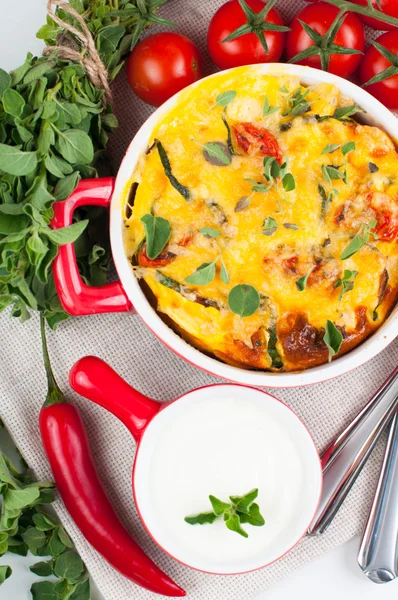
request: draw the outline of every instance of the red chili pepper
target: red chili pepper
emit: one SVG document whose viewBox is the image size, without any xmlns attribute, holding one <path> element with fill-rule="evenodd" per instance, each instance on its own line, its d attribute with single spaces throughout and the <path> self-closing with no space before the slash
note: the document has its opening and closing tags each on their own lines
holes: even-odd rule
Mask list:
<svg viewBox="0 0 398 600">
<path fill-rule="evenodd" d="M 53 474 L 59 492 L 69 513 L 89 543 L 120 573 L 135 583 L 153 592 L 167 596 L 185 596 L 185 592 L 157 567 L 130 536 L 120 521 L 103 487 L 93 460 L 83 422 L 76 407 L 66 402 L 56 382 L 51 368 L 45 336 L 45 320 L 41 314 L 41 325 L 44 361 L 48 379 L 48 394 L 40 414 L 40 430 L 43 443 Z"/>
</svg>

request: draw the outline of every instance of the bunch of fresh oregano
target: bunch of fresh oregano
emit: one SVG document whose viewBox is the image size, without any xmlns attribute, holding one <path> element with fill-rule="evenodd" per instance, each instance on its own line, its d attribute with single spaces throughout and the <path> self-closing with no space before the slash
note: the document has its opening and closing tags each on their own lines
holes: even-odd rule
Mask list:
<svg viewBox="0 0 398 600">
<path fill-rule="evenodd" d="M 0 69 L 0 312 L 10 306 L 12 315 L 27 320 L 30 309 L 42 311 L 53 328 L 67 316 L 59 303 L 51 273 L 51 265 L 61 244 L 74 241 L 81 274 L 88 284 L 99 285 L 105 282 L 110 256 L 106 233 L 106 216 L 98 208 L 82 209 L 76 213 L 73 226 L 53 232 L 49 226 L 53 213 L 52 206 L 55 201 L 65 199 L 74 189 L 81 178 L 97 177 L 108 139 L 108 133 L 118 126 L 110 104 L 105 101 L 105 91 L 95 86 L 83 66 L 88 52 L 80 37 L 62 28 L 49 14 L 46 24 L 37 33 L 49 48 L 45 56 L 36 59 L 29 53 L 24 64 L 9 74 Z M 144 28 L 151 23 L 168 23 L 153 13 L 167 0 L 70 0 L 70 5 L 84 21 L 95 42 L 95 47 L 111 81 L 121 69 L 124 58 L 137 41 Z M 57 8 L 56 17 L 80 32 L 82 28 L 75 16 L 63 8 Z M 56 48 L 67 49 L 81 54 L 82 63 L 65 59 L 67 53 Z"/>
<path fill-rule="evenodd" d="M 25 464 L 19 472 L 6 455 L 0 451 L 0 496 L 2 501 L 0 520 L 0 557 L 7 552 L 26 556 L 28 551 L 39 558 L 38 562 L 29 568 L 33 574 L 44 577 L 54 575 L 58 580 L 35 582 L 31 588 L 33 600 L 88 600 L 90 596 L 90 586 L 86 569 L 83 562 L 73 549 L 73 544 L 66 532 L 53 516 L 46 512 L 43 505 L 50 504 L 54 499 L 52 483 L 34 481 Z M 0 586 L 12 573 L 11 568 L 7 565 L 0 565 Z M 39 559 L 46 556 L 46 560 Z"/>
</svg>

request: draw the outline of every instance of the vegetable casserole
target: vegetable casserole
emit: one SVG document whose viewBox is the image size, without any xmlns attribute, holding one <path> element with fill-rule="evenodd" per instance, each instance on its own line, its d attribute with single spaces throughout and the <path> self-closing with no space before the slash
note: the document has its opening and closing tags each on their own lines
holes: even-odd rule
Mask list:
<svg viewBox="0 0 398 600">
<path fill-rule="evenodd" d="M 257 75 L 249 67 L 220 76 L 216 90 L 210 78 L 185 91 L 176 105 L 162 116 L 126 190 L 124 243 L 133 269 L 150 301 L 170 326 L 194 346 L 230 364 L 244 368 L 278 371 L 302 370 L 323 363 L 356 347 L 384 322 L 396 302 L 398 291 L 398 155 L 393 142 L 379 127 L 360 124 L 354 117 L 360 110 L 333 85 L 324 83 L 305 88 L 294 75 Z"/>
</svg>

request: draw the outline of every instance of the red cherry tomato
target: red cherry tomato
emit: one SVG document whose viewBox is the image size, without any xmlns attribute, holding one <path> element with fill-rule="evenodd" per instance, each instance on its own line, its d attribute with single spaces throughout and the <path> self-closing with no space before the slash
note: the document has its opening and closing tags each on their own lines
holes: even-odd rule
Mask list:
<svg viewBox="0 0 398 600">
<path fill-rule="evenodd" d="M 136 95 L 147 103 L 157 107 L 180 90 L 202 77 L 202 62 L 198 49 L 189 38 L 177 33 L 166 32 L 150 35 L 138 43 L 131 53 L 127 63 L 127 75 L 130 86 Z"/>
<path fill-rule="evenodd" d="M 247 154 L 253 156 L 274 156 L 280 165 L 282 162 L 282 154 L 277 141 L 273 134 L 264 128 L 256 126 L 251 123 L 242 122 L 233 126 L 233 130 L 236 138 L 237 143 L 243 150 Z"/>
<path fill-rule="evenodd" d="M 225 69 L 250 64 L 268 62 L 278 62 L 284 49 L 285 35 L 284 31 L 265 31 L 264 35 L 268 46 L 268 53 L 266 53 L 258 37 L 252 32 L 242 35 L 231 41 L 225 42 L 222 41 L 238 28 L 248 24 L 248 19 L 237 0 L 230 0 L 222 5 L 214 15 L 209 25 L 207 39 L 208 48 L 212 59 L 220 69 Z M 283 26 L 283 21 L 276 9 L 271 9 L 265 18 L 264 22 Z M 264 3 L 260 0 L 245 0 L 250 9 L 256 13 L 260 12 L 264 7 Z"/>
<path fill-rule="evenodd" d="M 391 110 L 398 110 L 398 69 L 397 67 L 396 74 L 374 84 L 365 87 L 365 89 L 379 100 Z M 378 49 L 370 45 L 362 62 L 360 73 L 360 79 L 362 84 L 366 84 L 369 80 L 391 66 L 391 62 L 380 53 Z M 398 30 L 396 31 L 391 31 L 380 36 L 376 41 L 398 57 Z"/>
<path fill-rule="evenodd" d="M 306 32 L 301 24 L 300 20 L 306 23 L 317 33 L 324 37 L 339 11 L 337 7 L 328 4 L 324 2 L 308 5 L 295 16 L 290 25 L 291 29 L 287 36 L 286 49 L 286 55 L 289 60 L 293 58 L 299 53 L 310 47 L 315 46 L 314 42 Z M 333 43 L 344 48 L 354 49 L 363 52 L 365 48 L 365 34 L 363 26 L 358 17 L 352 13 L 348 13 L 334 38 Z M 348 78 L 356 70 L 363 58 L 361 54 L 335 54 L 331 51 L 328 71 L 337 75 Z M 297 63 L 321 69 L 321 62 L 319 54 L 296 61 Z"/>
<path fill-rule="evenodd" d="M 380 10 L 378 5 L 380 3 L 381 11 L 387 15 L 392 16 L 398 18 L 398 4 L 397 0 L 372 0 L 372 5 L 376 10 Z M 396 26 L 384 23 L 383 22 L 373 18 L 361 15 L 358 15 L 361 20 L 369 26 L 377 30 L 392 30 L 396 29 Z M 351 0 L 356 4 L 364 6 L 367 6 L 368 4 L 367 0 Z"/>
</svg>

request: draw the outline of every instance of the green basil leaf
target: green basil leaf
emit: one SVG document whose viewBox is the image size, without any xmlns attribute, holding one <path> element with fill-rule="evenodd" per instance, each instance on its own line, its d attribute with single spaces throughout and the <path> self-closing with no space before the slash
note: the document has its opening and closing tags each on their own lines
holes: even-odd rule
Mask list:
<svg viewBox="0 0 398 600">
<path fill-rule="evenodd" d="M 345 120 L 345 119 L 350 117 L 359 112 L 364 112 L 359 107 L 355 105 L 353 105 L 346 107 L 342 107 L 335 109 L 333 116 L 335 118 L 341 120 Z"/>
<path fill-rule="evenodd" d="M 4 583 L 11 575 L 12 574 L 12 570 L 10 566 L 6 565 L 0 565 L 0 585 Z"/>
<path fill-rule="evenodd" d="M 61 158 L 54 155 L 48 155 L 45 159 L 45 166 L 48 171 L 57 178 L 62 179 L 65 175 L 69 175 L 73 172 L 73 168 L 68 162 Z"/>
<path fill-rule="evenodd" d="M 221 235 L 219 231 L 213 228 L 207 227 L 205 227 L 198 230 L 201 234 L 208 238 L 215 238 L 220 236 Z"/>
<path fill-rule="evenodd" d="M 55 61 L 47 61 L 47 60 L 43 62 L 39 62 L 31 68 L 28 71 L 24 77 L 23 81 L 24 85 L 29 84 L 41 78 L 54 68 L 55 64 Z"/>
<path fill-rule="evenodd" d="M 55 575 L 60 578 L 63 578 L 69 581 L 76 581 L 84 571 L 85 568 L 83 562 L 80 557 L 76 552 L 70 550 L 61 554 L 57 559 L 55 563 L 54 570 Z"/>
<path fill-rule="evenodd" d="M 344 156 L 353 151 L 356 149 L 356 145 L 355 142 L 348 142 L 342 146 L 342 152 Z"/>
<path fill-rule="evenodd" d="M 308 278 L 310 274 L 310 272 L 296 280 L 296 286 L 299 291 L 304 291 L 306 287 Z"/>
<path fill-rule="evenodd" d="M 253 286 L 246 284 L 239 284 L 232 288 L 228 296 L 228 304 L 230 309 L 233 313 L 238 315 L 242 318 L 250 316 L 256 312 L 260 304 L 260 297 L 257 290 Z"/>
<path fill-rule="evenodd" d="M 322 155 L 335 152 L 335 151 L 339 149 L 341 145 L 339 144 L 329 144 L 325 146 L 321 153 Z"/>
<path fill-rule="evenodd" d="M 47 244 L 43 242 L 39 235 L 35 231 L 29 238 L 26 244 L 26 250 L 29 257 L 30 263 L 38 267 L 47 252 L 48 248 Z"/>
<path fill-rule="evenodd" d="M 293 223 L 283 223 L 283 227 L 287 229 L 294 230 L 299 230 L 300 228 L 299 226 Z"/>
<path fill-rule="evenodd" d="M 261 516 L 259 505 L 256 503 L 254 503 L 250 506 L 249 513 L 239 513 L 241 523 L 247 523 L 253 526 L 261 526 L 265 525 L 265 521 L 262 515 Z"/>
<path fill-rule="evenodd" d="M 343 339 L 342 333 L 337 328 L 332 321 L 328 320 L 327 319 L 325 327 L 325 332 L 323 340 L 328 348 L 329 352 L 329 362 L 331 361 L 332 357 L 336 355 L 339 351 L 341 347 Z"/>
<path fill-rule="evenodd" d="M 90 584 L 88 579 L 85 580 L 77 583 L 75 588 L 68 600 L 90 600 L 91 595 L 90 594 Z"/>
<path fill-rule="evenodd" d="M 76 129 L 70 129 L 63 132 L 57 130 L 57 136 L 56 147 L 63 158 L 72 164 L 76 163 L 89 164 L 93 161 L 94 155 L 94 150 L 91 138 L 83 131 Z M 1 167 L 1 160 L 0 162 L 0 169 Z"/>
<path fill-rule="evenodd" d="M 14 147 L 3 144 L 0 144 L 0 171 L 4 171 L 6 173 L 17 176 L 25 176 L 30 174 L 36 169 L 38 161 L 37 156 L 35 152 L 24 152 Z"/>
<path fill-rule="evenodd" d="M 63 111 L 65 122 L 74 125 L 78 125 L 82 120 L 81 112 L 78 107 L 74 104 L 67 102 L 57 102 L 57 106 L 59 111 Z"/>
<path fill-rule="evenodd" d="M 285 190 L 285 191 L 289 192 L 295 189 L 296 186 L 294 176 L 290 173 L 286 173 L 283 178 L 282 181 L 283 186 Z"/>
<path fill-rule="evenodd" d="M 231 514 L 231 515 L 225 522 L 226 527 L 232 531 L 233 531 L 237 533 L 243 537 L 248 538 L 248 535 L 246 531 L 241 527 L 240 520 L 239 516 L 236 514 Z"/>
<path fill-rule="evenodd" d="M 75 242 L 81 234 L 86 228 L 88 224 L 88 220 L 83 220 L 69 226 L 59 229 L 46 229 L 43 233 L 55 244 L 59 246 Z"/>
<path fill-rule="evenodd" d="M 236 91 L 232 90 L 227 91 L 219 94 L 216 99 L 216 104 L 219 106 L 225 107 L 226 106 L 232 102 L 236 96 Z"/>
<path fill-rule="evenodd" d="M 21 81 L 28 70 L 30 69 L 33 57 L 31 53 L 28 53 L 25 61 L 24 64 L 19 67 L 10 73 L 12 82 L 12 86 L 16 86 Z"/>
<path fill-rule="evenodd" d="M 54 202 L 54 198 L 47 188 L 46 180 L 41 177 L 38 177 L 32 189 L 32 191 L 28 198 L 31 205 L 40 211 L 44 211 L 51 208 L 52 203 Z"/>
<path fill-rule="evenodd" d="M 32 547 L 33 549 L 42 547 L 46 542 L 46 534 L 42 531 L 39 530 L 34 527 L 28 527 L 26 531 L 21 536 L 23 540 L 28 546 L 31 550 Z"/>
<path fill-rule="evenodd" d="M 346 260 L 351 257 L 362 248 L 365 242 L 363 238 L 358 232 L 351 241 L 343 251 L 340 257 L 342 261 L 343 260 Z"/>
<path fill-rule="evenodd" d="M 42 531 L 48 531 L 54 529 L 54 527 L 58 525 L 57 524 L 50 516 L 43 513 L 37 513 L 33 515 L 32 519 L 34 524 L 35 524 L 36 528 Z"/>
<path fill-rule="evenodd" d="M 240 198 L 236 205 L 235 204 L 234 212 L 240 212 L 246 209 L 250 204 L 250 197 L 248 196 L 242 196 L 244 197 Z"/>
<path fill-rule="evenodd" d="M 228 284 L 230 281 L 230 276 L 225 265 L 223 259 L 221 262 L 220 276 L 222 281 L 226 284 Z"/>
<path fill-rule="evenodd" d="M 25 100 L 15 89 L 9 88 L 4 91 L 2 99 L 4 110 L 7 113 L 15 117 L 21 116 L 23 109 L 25 105 Z"/>
<path fill-rule="evenodd" d="M 226 166 L 230 164 L 232 160 L 232 157 L 228 148 L 224 143 L 220 142 L 209 142 L 204 145 L 200 144 L 203 149 L 203 154 L 206 161 L 215 166 Z"/>
<path fill-rule="evenodd" d="M 330 179 L 333 180 L 335 180 L 344 179 L 344 175 L 335 167 L 331 165 L 327 165 L 326 168 L 328 174 Z"/>
<path fill-rule="evenodd" d="M 81 14 L 85 11 L 84 6 L 82 2 L 82 0 L 69 0 L 69 3 L 75 11 Z"/>
<path fill-rule="evenodd" d="M 112 130 L 117 128 L 119 125 L 117 117 L 112 112 L 101 117 L 101 119 L 102 125 Z"/>
<path fill-rule="evenodd" d="M 77 171 L 67 176 L 61 178 L 55 189 L 55 200 L 64 200 L 68 198 L 76 188 L 80 180 L 80 175 Z"/>
<path fill-rule="evenodd" d="M 65 550 L 65 546 L 61 541 L 58 534 L 58 530 L 54 529 L 51 535 L 50 541 L 48 545 L 48 550 L 50 554 L 54 557 L 58 556 Z"/>
<path fill-rule="evenodd" d="M 52 575 L 53 571 L 53 562 L 51 561 L 46 562 L 42 561 L 44 562 L 39 562 L 29 567 L 31 572 L 38 576 L 42 577 L 46 577 Z"/>
<path fill-rule="evenodd" d="M 28 506 L 32 506 L 38 499 L 40 495 L 40 490 L 35 487 L 28 487 L 18 490 L 14 490 L 8 489 L 3 497 L 4 507 L 8 510 L 17 510 L 22 509 Z"/>
<path fill-rule="evenodd" d="M 51 146 L 55 145 L 55 134 L 53 129 L 51 125 L 48 121 L 43 121 L 41 127 L 40 132 L 37 143 L 39 149 L 44 155 L 47 154 Z"/>
<path fill-rule="evenodd" d="M 273 107 L 270 106 L 268 98 L 265 95 L 263 106 L 263 116 L 268 116 L 280 110 L 280 108 L 279 106 Z"/>
<path fill-rule="evenodd" d="M 161 252 L 166 245 L 171 235 L 171 229 L 169 221 L 161 217 L 156 217 L 149 212 L 140 219 L 144 226 L 146 235 L 146 253 L 149 259 L 155 259 Z"/>
<path fill-rule="evenodd" d="M 48 581 L 39 581 L 41 582 L 36 582 L 32 584 L 31 588 L 32 600 L 58 600 L 58 596 L 55 591 L 55 583 Z"/>
<path fill-rule="evenodd" d="M 71 548 L 73 547 L 73 543 L 71 539 L 63 527 L 59 527 L 58 530 L 58 535 L 60 540 L 67 548 Z"/>
<path fill-rule="evenodd" d="M 206 262 L 200 265 L 195 272 L 191 275 L 185 278 L 185 281 L 190 284 L 201 286 L 206 285 L 210 283 L 214 280 L 216 271 L 215 261 L 211 262 Z"/>
<path fill-rule="evenodd" d="M 209 499 L 210 501 L 214 512 L 216 516 L 218 516 L 222 515 L 225 511 L 230 509 L 231 505 L 222 501 L 214 496 L 210 494 Z"/>
<path fill-rule="evenodd" d="M 268 217 L 264 220 L 263 225 L 263 229 L 262 233 L 265 235 L 269 236 L 271 235 L 277 230 L 278 226 L 278 222 L 272 217 Z"/>
<path fill-rule="evenodd" d="M 326 165 L 322 165 L 322 172 L 323 176 L 327 183 L 329 183 L 331 186 L 331 179 L 329 173 L 329 172 Z"/>
<path fill-rule="evenodd" d="M 0 99 L 1 99 L 5 91 L 6 90 L 11 87 L 11 76 L 7 72 L 2 69 L 0 69 Z"/>
<path fill-rule="evenodd" d="M 195 515 L 188 516 L 184 518 L 184 521 L 189 524 L 193 525 L 197 524 L 201 525 L 206 524 L 211 524 L 217 519 L 217 515 L 216 515 L 212 512 L 207 512 L 203 513 L 199 513 Z"/>
<path fill-rule="evenodd" d="M 110 26 L 103 28 L 99 33 L 97 41 L 97 45 L 101 54 L 111 54 L 117 50 L 118 45 L 126 30 L 122 25 L 110 25 Z"/>
<path fill-rule="evenodd" d="M 238 510 L 242 512 L 248 512 L 249 508 L 253 501 L 257 498 L 258 494 L 258 489 L 256 488 L 241 496 L 230 496 L 229 498 L 236 508 Z"/>
</svg>

